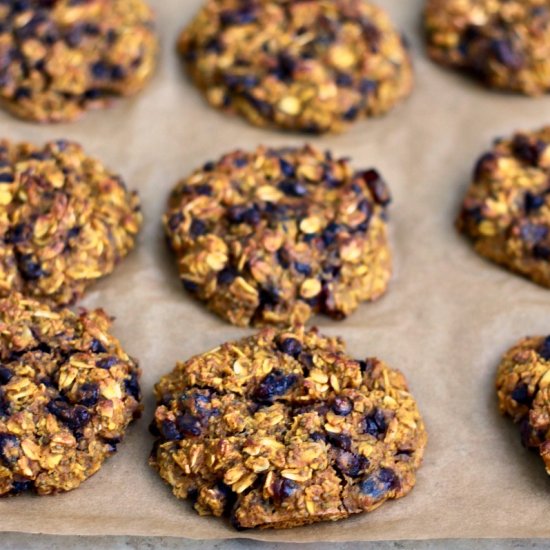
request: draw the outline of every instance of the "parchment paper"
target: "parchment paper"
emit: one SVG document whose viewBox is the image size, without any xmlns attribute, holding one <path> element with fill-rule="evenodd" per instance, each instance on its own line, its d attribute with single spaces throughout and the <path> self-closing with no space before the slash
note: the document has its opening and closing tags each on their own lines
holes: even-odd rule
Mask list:
<svg viewBox="0 0 550 550">
<path fill-rule="evenodd" d="M 517 428 L 497 414 L 494 384 L 495 368 L 502 353 L 524 334 L 550 334 L 550 292 L 481 260 L 454 230 L 452 223 L 476 158 L 494 138 L 520 128 L 534 128 L 550 122 L 550 98 L 530 99 L 489 92 L 466 78 L 435 66 L 425 58 L 420 37 L 421 0 L 378 0 L 412 41 L 418 83 L 411 99 L 382 119 L 358 123 L 345 135 L 309 139 L 318 147 L 332 149 L 336 155 L 351 156 L 357 168 L 378 167 L 389 182 L 396 198 L 390 212 L 396 271 L 389 294 L 376 304 L 365 304 L 345 322 L 333 322 L 319 316 L 315 322 L 325 333 L 344 336 L 354 357 L 378 356 L 406 373 L 426 420 L 430 438 L 424 464 L 419 473 L 417 486 L 407 498 L 384 505 L 373 513 L 338 522 L 284 531 L 235 531 L 221 520 L 198 517 L 188 504 L 177 500 L 146 462 L 153 441 L 147 430 L 153 412 L 152 386 L 159 377 L 173 368 L 176 361 L 249 333 L 222 322 L 183 292 L 165 245 L 159 221 L 170 189 L 178 179 L 203 163 L 237 147 L 252 148 L 261 143 L 278 146 L 305 142 L 304 136 L 261 130 L 210 109 L 183 75 L 173 48 L 178 31 L 197 10 L 202 0 L 155 0 L 163 49 L 159 70 L 150 86 L 137 98 L 120 103 L 112 110 L 92 113 L 78 123 L 56 126 L 39 126 L 15 120 L 0 112 L 1 135 L 12 139 L 38 142 L 64 137 L 80 141 L 87 150 L 123 175 L 130 187 L 140 189 L 146 220 L 137 250 L 119 266 L 115 274 L 95 286 L 81 305 L 104 308 L 117 318 L 114 329 L 128 351 L 139 359 L 144 371 L 145 414 L 101 471 L 72 493 L 51 497 L 24 496 L 0 501 L 0 530 L 85 535 L 162 535 L 206 539 L 234 537 L 284 541 L 317 541 L 489 537 L 550 537 L 550 481 L 539 458 L 521 447 Z"/>
</svg>

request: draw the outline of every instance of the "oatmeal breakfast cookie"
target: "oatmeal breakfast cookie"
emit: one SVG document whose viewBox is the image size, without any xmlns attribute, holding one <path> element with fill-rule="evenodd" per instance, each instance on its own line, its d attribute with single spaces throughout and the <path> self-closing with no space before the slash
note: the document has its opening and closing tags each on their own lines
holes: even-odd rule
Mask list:
<svg viewBox="0 0 550 550">
<path fill-rule="evenodd" d="M 151 10 L 143 0 L 19 0 L 0 2 L 0 103 L 18 117 L 41 122 L 56 122 L 76 119 L 90 108 L 104 107 L 115 97 L 133 94 L 141 90 L 153 72 L 157 49 L 157 40 L 154 33 L 154 18 Z"/>
<path fill-rule="evenodd" d="M 13 293 L 0 301 L 0 497 L 30 491 L 43 495 L 72 490 L 98 471 L 105 459 L 114 453 L 128 425 L 140 412 L 139 370 L 136 364 L 122 349 L 119 342 L 109 332 L 111 321 L 102 310 L 76 314 L 67 309 L 54 311 L 41 302 Z"/>
<path fill-rule="evenodd" d="M 236 528 L 285 528 L 341 518 L 375 509 L 387 500 L 403 497 L 413 488 L 427 438 L 423 422 L 402 373 L 373 358 L 362 361 L 349 359 L 341 339 L 323 337 L 314 329 L 295 328 L 286 332 L 270 327 L 253 336 L 222 346 L 177 365 L 173 372 L 163 377 L 155 388 L 158 404 L 151 430 L 157 437 L 150 461 L 178 498 L 192 500 L 198 514 L 219 516 L 229 513 Z"/>
<path fill-rule="evenodd" d="M 385 214 L 390 195 L 385 183 L 375 170 L 354 172 L 346 159 L 335 160 L 329 153 L 322 154 L 310 146 L 298 148 L 273 149 L 262 147 L 253 152 L 237 151 L 224 156 L 217 162 L 210 162 L 179 183 L 172 192 L 164 221 L 169 242 L 177 257 L 180 276 L 186 288 L 218 315 L 239 326 L 273 324 L 284 325 L 305 322 L 314 313 L 321 312 L 336 318 L 343 318 L 355 310 L 361 301 L 376 299 L 386 291 L 391 272 L 391 259 L 387 236 Z"/>
<path fill-rule="evenodd" d="M 538 95 L 550 91 L 550 5 L 547 0 L 428 0 L 425 11 L 425 24 L 429 55 L 441 64 L 469 71 L 488 85 L 492 87 L 530 95 Z"/>
<path fill-rule="evenodd" d="M 213 106 L 241 115 L 256 125 L 317 133 L 342 131 L 354 120 L 383 114 L 411 92 L 413 84 L 411 61 L 404 41 L 382 9 L 362 0 L 206 0 L 205 5 L 179 38 L 178 47 L 191 77 Z"/>
<path fill-rule="evenodd" d="M 27 295 L 43 299 L 49 303 L 62 305 L 74 302 L 93 281 L 112 272 L 115 266 L 133 247 L 142 220 L 139 199 L 136 193 L 128 191 L 120 177 L 107 170 L 100 162 L 87 156 L 78 144 L 62 140 L 48 143 L 41 148 L 26 143 L 14 144 L 0 140 L 0 296 L 16 289 Z"/>
<path fill-rule="evenodd" d="M 478 253 L 546 287 L 550 287 L 550 126 L 535 132 L 519 132 L 510 139 L 497 140 L 493 149 L 481 157 L 475 169 L 473 182 L 467 192 L 457 224 L 458 228 L 472 240 Z"/>
<path fill-rule="evenodd" d="M 509 416 L 516 422 L 520 424 L 521 435 L 523 443 L 526 447 L 537 449 L 540 453 L 548 473 L 550 474 L 550 336 L 546 337 L 529 337 L 523 339 L 505 354 L 499 367 L 496 381 L 500 412 Z"/>
</svg>

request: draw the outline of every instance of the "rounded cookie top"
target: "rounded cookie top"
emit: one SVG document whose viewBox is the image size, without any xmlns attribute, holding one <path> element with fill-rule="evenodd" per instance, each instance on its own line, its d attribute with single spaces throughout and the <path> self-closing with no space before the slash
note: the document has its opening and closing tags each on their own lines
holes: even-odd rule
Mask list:
<svg viewBox="0 0 550 550">
<path fill-rule="evenodd" d="M 428 0 L 425 10 L 425 24 L 429 54 L 435 60 L 445 65 L 467 70 L 492 87 L 533 95 L 541 94 L 550 91 L 550 6 L 546 0 Z"/>
<path fill-rule="evenodd" d="M 474 172 L 473 182 L 467 192 L 457 224 L 459 229 L 472 240 L 477 251 L 482 255 L 545 286 L 550 287 L 550 127 L 534 132 L 519 132 L 509 139 L 497 140 L 493 149 L 483 155 L 478 162 Z"/>
<path fill-rule="evenodd" d="M 318 133 L 343 130 L 351 122 L 359 118 L 379 115 L 389 110 L 411 91 L 413 78 L 410 58 L 402 39 L 383 10 L 362 0 L 209 0 L 193 21 L 181 34 L 178 46 L 191 76 L 214 107 L 241 114 L 255 125 Z"/>
<path fill-rule="evenodd" d="M 323 154 L 308 145 L 300 148 L 273 149 L 262 147 L 253 152 L 236 151 L 206 165 L 178 184 L 172 193 L 164 220 L 169 242 L 177 257 L 180 275 L 187 290 L 206 303 L 211 310 L 237 326 L 304 323 L 313 313 L 320 312 L 341 319 L 353 311 L 361 301 L 375 299 L 385 292 L 391 272 L 391 261 L 384 213 L 391 195 L 377 171 L 354 172 L 346 159 L 335 160 L 329 153 Z"/>
<path fill-rule="evenodd" d="M 51 142 L 40 148 L 27 143 L 15 144 L 0 140 L 0 295 L 16 289 L 27 295 L 44 299 L 53 304 L 68 304 L 79 298 L 93 281 L 113 271 L 114 267 L 133 247 L 142 221 L 139 198 L 135 192 L 129 192 L 121 178 L 106 169 L 99 161 L 86 156 L 80 145 L 66 141 Z"/>
<path fill-rule="evenodd" d="M 373 510 L 385 501 L 406 495 L 413 488 L 427 438 L 423 422 L 402 374 L 374 358 L 360 361 L 349 358 L 341 339 L 323 337 L 314 329 L 295 328 L 288 332 L 267 328 L 256 335 L 222 346 L 177 365 L 174 371 L 161 379 L 155 388 L 158 404 L 151 429 L 158 436 L 150 461 L 178 498 L 193 500 L 200 515 L 229 513 L 236 528 L 284 528 L 347 517 L 352 514 Z"/>
<path fill-rule="evenodd" d="M 538 449 L 544 461 L 547 472 L 550 474 L 550 336 L 548 337 L 528 337 L 521 340 L 504 355 L 498 369 L 496 384 L 500 411 L 509 416 L 516 422 L 520 424 L 521 435 L 523 443 L 526 447 Z"/>
<path fill-rule="evenodd" d="M 128 425 L 140 412 L 139 370 L 135 362 L 124 352 L 119 343 L 109 332 L 111 321 L 102 310 L 76 314 L 67 309 L 54 311 L 42 303 L 14 293 L 0 301 L 0 496 L 30 491 L 43 495 L 72 490 L 99 470 L 104 460 L 114 452 Z"/>
<path fill-rule="evenodd" d="M 67 121 L 77 118 L 88 108 L 106 106 L 114 97 L 134 94 L 142 88 L 153 72 L 157 48 L 157 41 L 153 30 L 154 18 L 151 10 L 143 0 L 21 0 L 10 2 L 0 2 L 0 102 L 10 111 L 21 118 L 43 122 Z"/>
</svg>

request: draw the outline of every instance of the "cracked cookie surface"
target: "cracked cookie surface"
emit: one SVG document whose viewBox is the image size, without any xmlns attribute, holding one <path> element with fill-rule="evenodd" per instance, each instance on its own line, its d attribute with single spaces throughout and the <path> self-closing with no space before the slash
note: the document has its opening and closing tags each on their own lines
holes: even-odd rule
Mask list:
<svg viewBox="0 0 550 550">
<path fill-rule="evenodd" d="M 361 118 L 382 115 L 410 93 L 413 83 L 412 66 L 406 46 L 384 11 L 363 0 L 207 0 L 205 5 L 179 38 L 178 47 L 191 77 L 213 106 L 242 116 L 255 125 L 318 133 L 343 131 L 351 122 Z"/>
<path fill-rule="evenodd" d="M 481 157 L 474 171 L 473 181 L 466 194 L 457 224 L 458 229 L 471 239 L 478 253 L 505 267 L 526 277 L 543 286 L 550 287 L 550 126 L 534 132 L 519 132 L 509 139 L 498 140 L 493 148 Z"/>
<path fill-rule="evenodd" d="M 98 161 L 85 155 L 80 145 L 62 140 L 48 143 L 42 148 L 26 143 L 14 144 L 0 139 L 0 295 L 14 290 L 60 305 L 71 303 L 82 296 L 86 288 L 95 280 L 112 272 L 116 264 L 133 248 L 142 220 L 139 199 L 136 193 L 127 190 L 121 178 L 109 171 Z"/>
<path fill-rule="evenodd" d="M 256 335 L 222 346 L 177 365 L 174 371 L 161 379 L 155 388 L 158 404 L 151 430 L 157 437 L 150 461 L 178 498 L 192 500 L 198 514 L 220 516 L 229 513 L 236 528 L 287 528 L 321 521 L 342 519 L 350 515 L 373 510 L 387 500 L 405 496 L 414 486 L 427 438 L 423 422 L 402 373 L 373 358 L 361 362 L 348 357 L 341 339 L 323 337 L 314 329 L 296 328 L 286 332 L 267 327 Z"/>
<path fill-rule="evenodd" d="M 538 450 L 544 462 L 547 471 L 550 475 L 550 336 L 548 337 L 528 337 L 521 340 L 505 354 L 499 366 L 496 383 L 500 412 L 509 416 L 520 425 L 522 442 L 526 447 Z"/>
<path fill-rule="evenodd" d="M 428 0 L 424 15 L 429 55 L 441 64 L 468 71 L 491 87 L 531 95 L 539 95 L 550 91 L 550 6 L 546 0 Z"/>
<path fill-rule="evenodd" d="M 308 145 L 300 148 L 274 149 L 260 147 L 254 152 L 236 151 L 204 166 L 179 183 L 172 192 L 164 221 L 169 243 L 177 258 L 180 276 L 186 289 L 216 313 L 232 323 L 240 326 L 303 323 L 314 313 L 321 312 L 336 318 L 343 318 L 355 310 L 361 301 L 376 299 L 385 292 L 391 273 L 391 261 L 385 217 L 386 207 L 390 201 L 389 189 L 375 169 L 355 173 L 346 159 L 336 160 L 328 153 L 323 154 Z"/>
<path fill-rule="evenodd" d="M 88 109 L 107 106 L 115 97 L 131 95 L 142 89 L 154 70 L 157 47 L 157 40 L 154 33 L 154 18 L 151 10 L 143 0 L 19 0 L 0 3 L 0 103 L 20 118 L 42 122 L 56 122 L 76 119 Z"/>
<path fill-rule="evenodd" d="M 14 293 L 0 301 L 0 495 L 13 495 L 28 491 L 44 495 L 72 490 L 98 471 L 105 459 L 114 453 L 128 425 L 140 412 L 139 370 L 135 362 L 124 352 L 119 343 L 109 332 L 111 321 L 102 309 L 76 314 L 67 309 L 55 311 L 42 303 Z"/>
</svg>

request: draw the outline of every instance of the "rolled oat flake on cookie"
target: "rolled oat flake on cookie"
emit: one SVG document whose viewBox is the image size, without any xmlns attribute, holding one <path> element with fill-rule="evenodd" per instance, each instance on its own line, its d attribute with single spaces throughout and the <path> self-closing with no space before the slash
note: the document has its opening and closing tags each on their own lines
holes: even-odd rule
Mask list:
<svg viewBox="0 0 550 550">
<path fill-rule="evenodd" d="M 341 339 L 321 336 L 316 329 L 297 328 L 288 330 L 264 329 L 254 336 L 226 344 L 178 364 L 172 372 L 162 378 L 155 388 L 158 404 L 150 431 L 157 437 L 150 461 L 178 498 L 190 500 L 200 515 L 229 516 L 235 528 L 288 528 L 323 521 L 342 519 L 355 514 L 374 510 L 386 501 L 403 497 L 412 490 L 423 455 L 427 437 L 423 421 L 403 375 L 377 359 L 355 360 L 348 357 Z"/>
<path fill-rule="evenodd" d="M 236 326 L 305 323 L 314 313 L 322 313 L 340 320 L 354 311 L 362 301 L 375 300 L 386 291 L 391 273 L 391 256 L 388 242 L 386 216 L 391 196 L 385 181 L 376 170 L 354 171 L 347 159 L 336 159 L 307 145 L 302 147 L 276 149 L 261 147 L 251 152 L 235 151 L 205 165 L 178 183 L 171 194 L 164 221 L 168 241 L 176 257 L 179 271 L 185 289 L 219 315 Z"/>
</svg>

